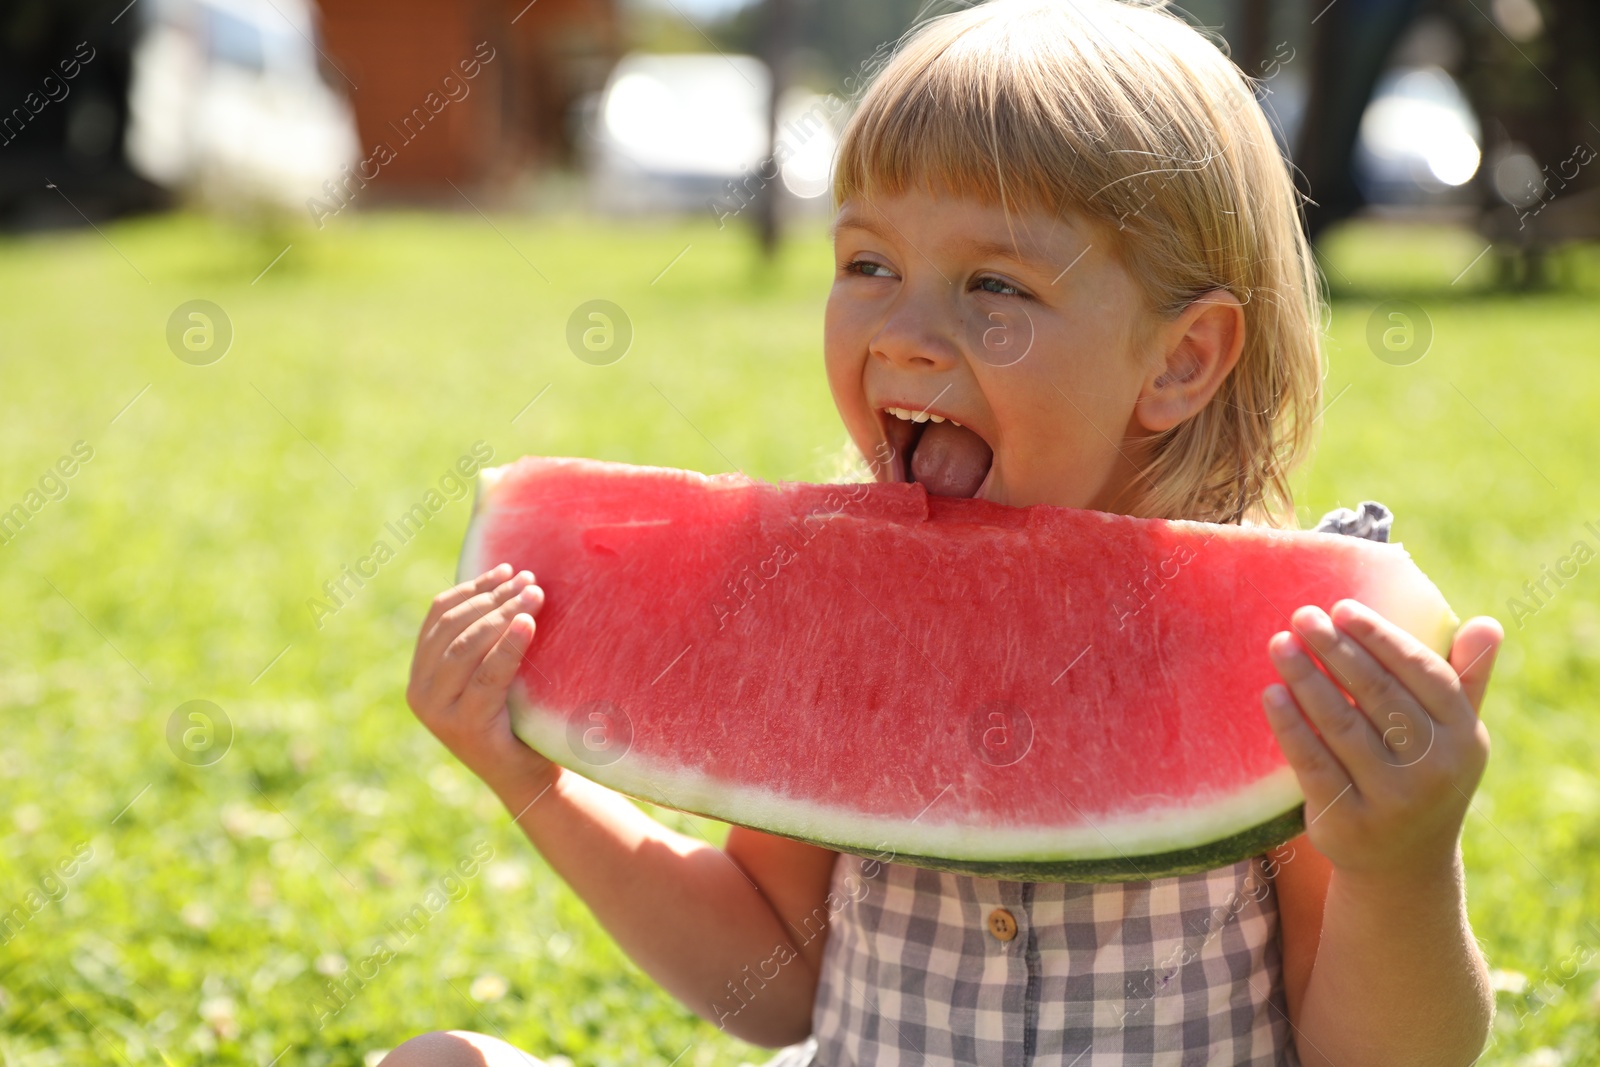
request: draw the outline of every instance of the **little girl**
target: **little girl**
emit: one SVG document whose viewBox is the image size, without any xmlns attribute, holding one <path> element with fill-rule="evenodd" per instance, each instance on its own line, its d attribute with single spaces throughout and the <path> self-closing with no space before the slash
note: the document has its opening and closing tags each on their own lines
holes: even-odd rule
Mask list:
<svg viewBox="0 0 1600 1067">
<path fill-rule="evenodd" d="M 1478 712 L 1502 629 L 1486 617 L 1462 625 L 1447 661 L 1358 603 L 1299 607 L 1264 649 L 1284 681 L 1263 691 L 1263 711 L 1305 793 L 1307 832 L 1280 850 L 1206 873 L 1119 884 L 1016 883 L 949 874 L 824 850 L 734 826 L 722 850 L 664 828 L 622 797 L 550 762 L 511 734 L 504 699 L 545 597 L 532 575 L 502 566 L 438 596 L 420 632 L 407 699 L 421 721 L 500 796 L 535 846 L 636 962 L 691 1009 L 751 1043 L 787 1047 L 774 1064 L 867 1065 L 1469 1065 L 1484 1044 L 1494 1005 L 1485 965 L 1466 918 L 1458 834 L 1489 753 Z M 883 70 L 845 130 L 836 167 L 835 278 L 825 317 L 826 374 L 845 428 L 879 480 L 918 480 L 932 493 L 1215 522 L 1290 525 L 1289 473 L 1306 451 L 1318 404 L 1320 297 L 1288 169 L 1247 79 L 1209 42 L 1167 11 L 1108 0 L 997 0 L 924 23 Z M 455 1031 L 419 1036 L 389 1054 L 387 1066 L 539 1063 L 496 1038 Z"/>
</svg>

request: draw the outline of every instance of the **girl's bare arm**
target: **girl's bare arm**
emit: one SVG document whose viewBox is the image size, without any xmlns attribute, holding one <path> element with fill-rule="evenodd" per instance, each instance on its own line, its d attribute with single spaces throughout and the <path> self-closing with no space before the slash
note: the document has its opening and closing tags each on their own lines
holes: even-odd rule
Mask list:
<svg viewBox="0 0 1600 1067">
<path fill-rule="evenodd" d="M 1407 1063 L 1427 1067 L 1466 1067 L 1477 1060 L 1486 1038 L 1494 1004 L 1486 965 L 1470 930 L 1465 907 L 1460 859 L 1433 879 L 1419 882 L 1375 882 L 1334 872 L 1328 885 L 1319 946 L 1295 1023 L 1296 1044 L 1304 1067 Z"/>
<path fill-rule="evenodd" d="M 421 721 L 498 795 L 536 848 L 637 964 L 688 1007 L 743 1040 L 772 1047 L 803 1039 L 808 1033 L 823 938 L 804 934 L 806 916 L 823 915 L 834 852 L 738 828 L 731 829 L 725 851 L 659 824 L 623 796 L 567 771 L 522 743 L 510 730 L 505 698 L 518 665 L 530 645 L 543 596 L 532 575 L 502 566 L 440 595 L 421 627 L 407 699 Z"/>
<path fill-rule="evenodd" d="M 810 912 L 821 912 L 836 853 L 736 827 L 730 830 L 726 851 L 663 826 L 621 795 L 554 764 L 549 775 L 497 792 L 541 855 L 580 897 L 621 948 L 649 975 L 691 1010 L 743 1040 L 768 1047 L 792 1043 L 809 1035 L 823 937 L 808 941 L 794 930 Z"/>
</svg>

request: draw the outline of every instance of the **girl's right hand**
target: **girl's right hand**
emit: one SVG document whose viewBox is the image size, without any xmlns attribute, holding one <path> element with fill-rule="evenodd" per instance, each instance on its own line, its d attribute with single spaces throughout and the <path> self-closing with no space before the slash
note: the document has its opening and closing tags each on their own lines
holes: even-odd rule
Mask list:
<svg viewBox="0 0 1600 1067">
<path fill-rule="evenodd" d="M 535 632 L 535 617 L 544 604 L 544 593 L 528 570 L 512 575 L 510 564 L 501 564 L 482 575 L 438 595 L 421 627 L 412 663 L 406 701 L 422 723 L 471 770 L 505 798 L 508 790 L 519 792 L 554 773 L 557 766 L 512 734 L 505 697 Z"/>
</svg>

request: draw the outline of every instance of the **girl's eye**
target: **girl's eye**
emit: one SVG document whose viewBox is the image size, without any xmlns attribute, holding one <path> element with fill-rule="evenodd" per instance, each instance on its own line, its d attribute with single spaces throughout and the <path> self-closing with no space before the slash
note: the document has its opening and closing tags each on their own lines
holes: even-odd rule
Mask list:
<svg viewBox="0 0 1600 1067">
<path fill-rule="evenodd" d="M 885 265 L 877 262 L 857 259 L 846 263 L 845 272 L 858 274 L 868 277 L 894 277 L 893 272 Z"/>
<path fill-rule="evenodd" d="M 975 287 L 999 295 L 1014 295 L 1019 296 L 1026 295 L 1020 288 L 1002 278 L 991 275 L 984 275 L 974 280 Z"/>
</svg>

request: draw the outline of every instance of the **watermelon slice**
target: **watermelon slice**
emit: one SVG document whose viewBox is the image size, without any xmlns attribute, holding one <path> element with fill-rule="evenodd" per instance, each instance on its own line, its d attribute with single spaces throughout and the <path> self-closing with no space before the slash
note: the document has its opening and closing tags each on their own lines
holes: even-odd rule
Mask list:
<svg viewBox="0 0 1600 1067">
<path fill-rule="evenodd" d="M 1146 879 L 1226 865 L 1287 840 L 1303 828 L 1303 797 L 1259 706 L 1261 688 L 1277 679 L 1264 648 L 1295 608 L 1354 596 L 1443 653 L 1459 620 L 1401 546 L 1345 536 L 1130 518 L 1101 512 L 931 496 L 917 483 L 841 485 L 786 484 L 575 459 L 531 457 L 482 472 L 458 574 L 467 579 L 503 561 L 533 571 L 548 597 L 509 699 L 516 733 L 539 752 L 587 777 L 640 799 L 849 852 L 1001 879 L 1095 881 Z"/>
</svg>

